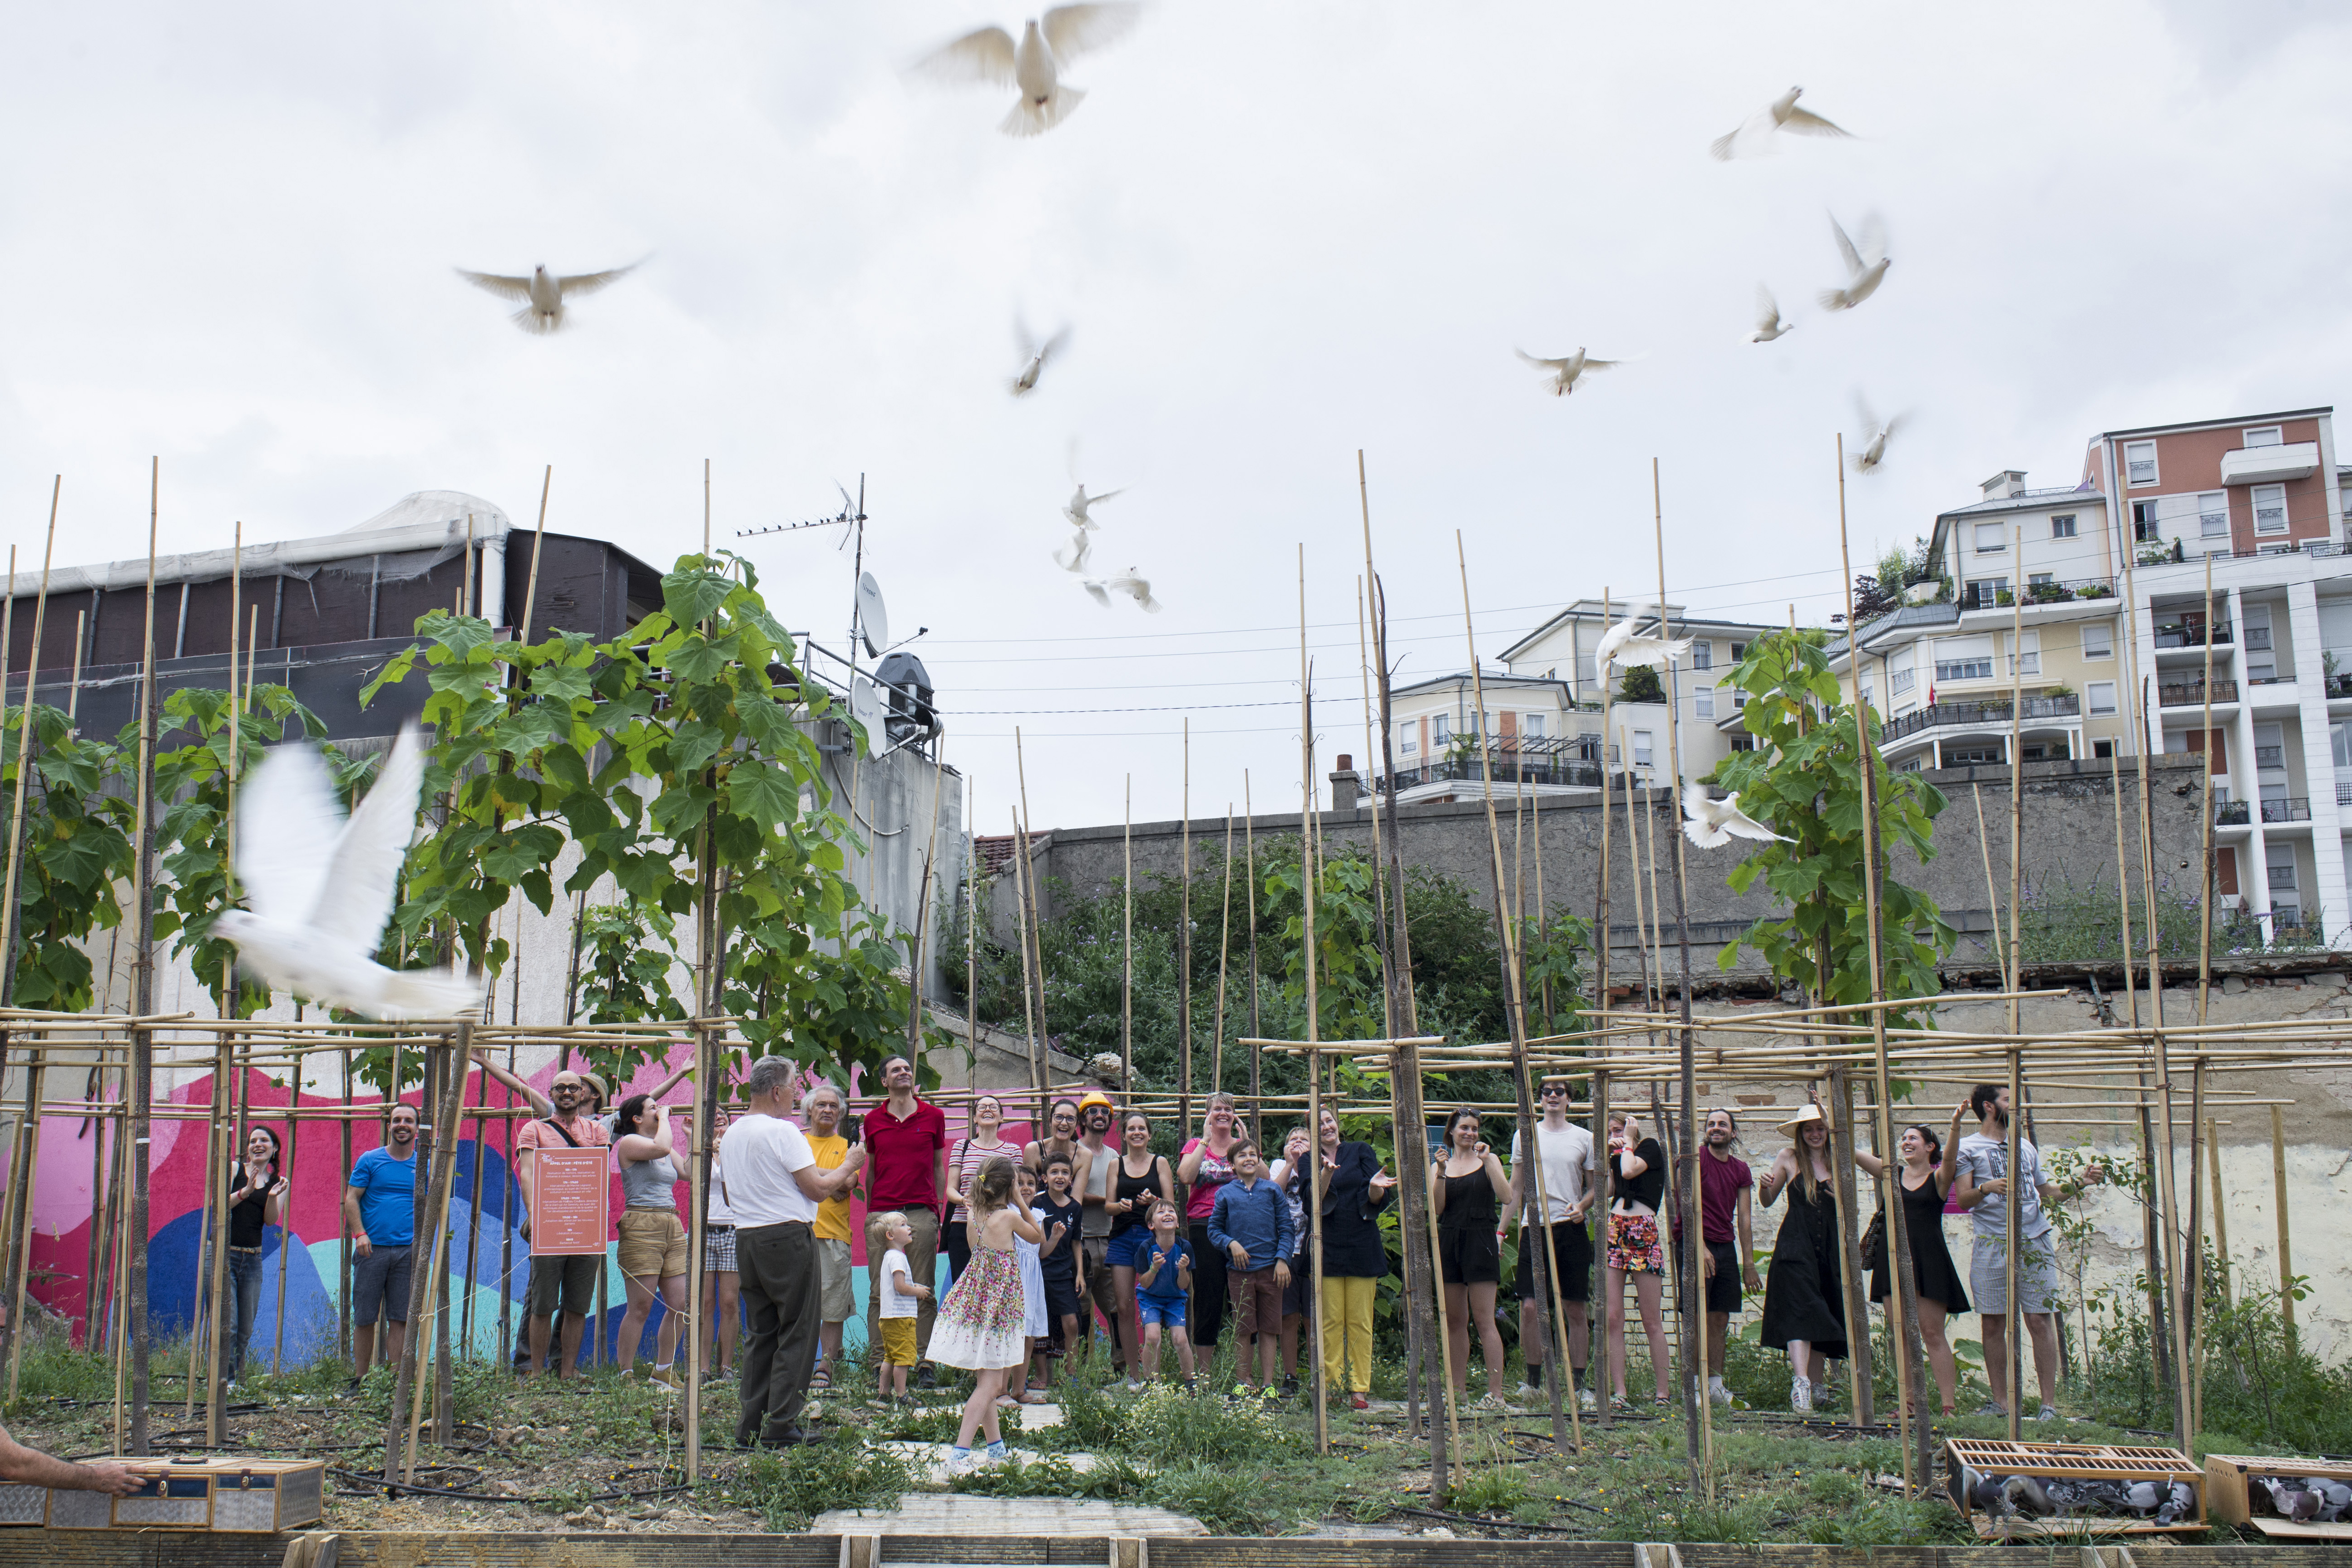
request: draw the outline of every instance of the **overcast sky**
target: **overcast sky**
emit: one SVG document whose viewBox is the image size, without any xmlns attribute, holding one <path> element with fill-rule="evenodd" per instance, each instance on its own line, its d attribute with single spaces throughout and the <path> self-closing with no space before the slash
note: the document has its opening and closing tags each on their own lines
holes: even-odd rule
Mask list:
<svg viewBox="0 0 2352 1568">
<path fill-rule="evenodd" d="M 1649 458 L 1663 464 L 1669 587 L 1696 611 L 1821 620 L 1840 605 L 1832 437 L 1858 431 L 1853 394 L 1909 415 L 1884 472 L 1850 487 L 1855 561 L 1912 535 L 2000 468 L 2072 484 L 2092 434 L 2128 425 L 2332 403 L 2347 388 L 2352 24 L 2341 7 L 2292 3 L 1672 5 L 1163 3 L 1129 40 L 1071 68 L 1090 98 L 1041 141 L 997 134 L 1011 92 L 909 82 L 901 68 L 929 47 L 1006 13 L 972 4 L 618 5 L 19 7 L 1 74 L 0 264 L 8 281 L 0 421 L 7 537 L 37 555 L 51 473 L 64 473 L 61 563 L 142 552 L 149 454 L 162 456 L 165 550 L 334 531 L 422 488 L 477 492 L 527 526 L 552 462 L 551 529 L 608 538 L 663 567 L 700 542 L 702 459 L 714 460 L 718 533 L 826 514 L 866 474 L 869 562 L 950 713 L 947 760 L 977 778 L 980 827 L 1005 830 L 1019 723 L 1036 825 L 1117 821 L 1129 774 L 1139 820 L 1176 815 L 1186 713 L 1196 815 L 1240 803 L 1245 767 L 1260 811 L 1298 806 L 1298 547 L 1317 665 L 1318 775 L 1363 745 L 1354 605 L 1361 552 L 1355 451 L 1367 452 L 1373 528 L 1406 679 L 1464 666 L 1458 528 L 1486 655 L 1575 596 L 1654 589 Z M 573 331 L 530 338 L 449 269 L 588 271 L 651 256 L 643 271 L 578 307 Z M 1102 510 L 1098 563 L 1140 569 L 1167 608 L 1100 610 L 1049 559 L 1074 467 L 1091 487 L 1131 487 Z M 828 532 L 746 543 L 788 621 L 839 643 L 850 571 Z M 1856 141 L 1790 141 L 1770 159 L 1716 163 L 1707 144 L 1793 82 Z M 1884 289 L 1856 311 L 1824 317 L 1812 296 L 1841 279 L 1830 214 L 1884 214 L 1895 259 Z M 1075 336 L 1034 397 L 1009 398 L 1014 314 Z M 1640 357 L 1556 400 L 1512 352 Z M 1799 323 L 1780 343 L 1746 342 L 1759 281 Z"/>
</svg>

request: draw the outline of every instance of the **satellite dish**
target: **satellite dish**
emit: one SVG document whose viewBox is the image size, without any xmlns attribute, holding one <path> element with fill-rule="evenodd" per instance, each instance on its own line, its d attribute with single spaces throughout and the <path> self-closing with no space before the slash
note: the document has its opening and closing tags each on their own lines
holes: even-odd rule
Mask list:
<svg viewBox="0 0 2352 1568">
<path fill-rule="evenodd" d="M 886 742 L 884 706 L 875 684 L 863 675 L 853 678 L 850 697 L 852 715 L 864 729 L 869 757 L 878 757 Z"/>
<path fill-rule="evenodd" d="M 858 619 L 863 640 L 868 656 L 878 658 L 888 645 L 887 611 L 881 592 L 871 573 L 861 574 L 856 594 Z"/>
</svg>

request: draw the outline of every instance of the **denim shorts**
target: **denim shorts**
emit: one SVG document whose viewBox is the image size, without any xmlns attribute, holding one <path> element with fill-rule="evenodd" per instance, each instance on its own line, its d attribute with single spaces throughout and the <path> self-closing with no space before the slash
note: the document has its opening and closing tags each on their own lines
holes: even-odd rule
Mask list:
<svg viewBox="0 0 2352 1568">
<path fill-rule="evenodd" d="M 1148 1227 L 1138 1226 L 1116 1234 L 1108 1238 L 1106 1250 L 1107 1261 L 1113 1268 L 1137 1268 L 1137 1254 L 1150 1244 L 1151 1234 Z"/>
<path fill-rule="evenodd" d="M 1184 1297 L 1168 1298 L 1157 1297 L 1139 1289 L 1137 1296 L 1140 1326 L 1147 1328 L 1154 1326 L 1171 1327 L 1181 1331 L 1186 1327 L 1188 1301 Z"/>
</svg>

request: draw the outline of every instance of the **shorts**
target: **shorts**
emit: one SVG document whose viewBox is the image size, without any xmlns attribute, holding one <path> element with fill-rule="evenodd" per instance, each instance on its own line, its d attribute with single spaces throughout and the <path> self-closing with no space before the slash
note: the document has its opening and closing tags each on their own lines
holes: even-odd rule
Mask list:
<svg viewBox="0 0 2352 1568">
<path fill-rule="evenodd" d="M 1137 1294 L 1140 1327 L 1147 1328 L 1154 1326 L 1170 1327 L 1181 1331 L 1186 1328 L 1188 1302 L 1184 1297 L 1161 1298 L 1139 1290 Z"/>
<path fill-rule="evenodd" d="M 819 1238 L 815 1243 L 820 1268 L 820 1321 L 828 1324 L 844 1322 L 856 1312 L 852 1278 L 853 1270 L 851 1244 L 845 1239 Z"/>
<path fill-rule="evenodd" d="M 1714 1261 L 1714 1273 L 1706 1282 L 1705 1309 L 1710 1314 L 1737 1314 L 1742 1310 L 1743 1298 L 1739 1260 L 1736 1243 L 1708 1241 L 1706 1246 Z"/>
<path fill-rule="evenodd" d="M 735 1226 L 710 1226 L 706 1224 L 706 1234 L 704 1267 L 706 1273 L 739 1272 Z"/>
<path fill-rule="evenodd" d="M 1612 1212 L 1608 1218 L 1606 1267 L 1626 1273 L 1664 1273 L 1667 1265 L 1655 1215 Z"/>
<path fill-rule="evenodd" d="M 1310 1311 L 1313 1290 L 1312 1268 L 1303 1252 L 1289 1259 L 1290 1280 L 1283 1294 L 1281 1311 L 1284 1318 L 1307 1315 Z"/>
<path fill-rule="evenodd" d="M 1559 1221 L 1550 1226 L 1552 1268 L 1559 1280 L 1559 1291 L 1561 1301 L 1589 1301 L 1593 1249 L 1590 1232 L 1581 1221 Z M 1516 1271 L 1515 1295 L 1522 1301 L 1533 1300 L 1535 1292 L 1535 1271 L 1528 1246 L 1532 1227 L 1523 1226 L 1520 1233 Z"/>
<path fill-rule="evenodd" d="M 917 1318 L 909 1317 L 879 1318 L 878 1324 L 884 1364 L 891 1366 L 913 1366 L 918 1359 L 917 1338 Z"/>
<path fill-rule="evenodd" d="M 1226 1278 L 1234 1310 L 1234 1321 L 1238 1343 L 1245 1347 L 1249 1335 L 1277 1332 L 1285 1289 L 1277 1282 L 1274 1265 L 1265 1268 L 1248 1271 L 1230 1270 Z"/>
<path fill-rule="evenodd" d="M 673 1209 L 626 1208 L 618 1221 L 618 1266 L 625 1278 L 648 1285 L 664 1279 L 683 1278 L 688 1270 L 688 1234 Z"/>
<path fill-rule="evenodd" d="M 1050 1333 L 1058 1340 L 1062 1318 L 1078 1315 L 1080 1299 L 1076 1277 L 1047 1277 L 1043 1279 L 1045 1299 Z"/>
<path fill-rule="evenodd" d="M 2023 1238 L 2016 1269 L 2021 1311 L 2031 1314 L 2050 1312 L 2061 1290 L 2052 1237 L 2047 1234 Z M 2008 1310 L 2006 1237 L 1979 1236 L 1975 1243 L 1969 1285 L 1975 1310 L 1980 1314 L 2007 1315 Z"/>
<path fill-rule="evenodd" d="M 1148 1227 L 1138 1226 L 1115 1234 L 1108 1241 L 1106 1257 L 1109 1267 L 1135 1269 L 1138 1252 L 1149 1244 L 1151 1234 Z"/>
<path fill-rule="evenodd" d="M 1500 1246 L 1491 1225 L 1482 1223 L 1460 1228 L 1440 1227 L 1438 1237 L 1443 1282 L 1450 1286 L 1499 1282 L 1500 1277 Z"/>
<path fill-rule="evenodd" d="M 585 1319 L 593 1310 L 596 1284 L 603 1272 L 604 1258 L 602 1254 L 532 1256 L 524 1315 L 538 1319 L 552 1319 L 560 1304 L 562 1312 Z"/>
<path fill-rule="evenodd" d="M 408 1246 L 394 1247 L 373 1247 L 366 1258 L 354 1258 L 352 1279 L 352 1322 L 357 1326 L 372 1329 L 381 1316 L 394 1323 L 406 1323 L 412 1293 L 412 1248 Z"/>
</svg>

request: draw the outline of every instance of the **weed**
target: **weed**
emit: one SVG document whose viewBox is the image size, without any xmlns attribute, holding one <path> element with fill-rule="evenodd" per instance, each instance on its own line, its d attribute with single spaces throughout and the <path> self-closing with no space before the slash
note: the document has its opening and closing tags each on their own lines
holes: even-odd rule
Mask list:
<svg viewBox="0 0 2352 1568">
<path fill-rule="evenodd" d="M 1304 1446 L 1300 1435 L 1259 1400 L 1233 1401 L 1190 1394 L 1174 1385 L 1154 1384 L 1123 1411 L 1124 1450 L 1153 1463 L 1171 1464 L 1192 1460 L 1213 1460 L 1231 1464 L 1245 1456 L 1260 1461 L 1300 1450 Z"/>
<path fill-rule="evenodd" d="M 1197 1519 L 1214 1535 L 1257 1535 L 1289 1530 L 1305 1521 L 1297 1507 L 1302 1494 L 1289 1487 L 1269 1484 L 1269 1477 L 1262 1470 L 1228 1464 L 1192 1463 L 1167 1469 L 1153 1477 L 1143 1495 L 1160 1507 Z"/>
<path fill-rule="evenodd" d="M 1516 1469 L 1503 1466 L 1495 1466 L 1473 1471 L 1467 1479 L 1452 1489 L 1450 1506 L 1457 1510 L 1472 1513 L 1511 1512 L 1528 1499 L 1527 1487 Z"/>
<path fill-rule="evenodd" d="M 771 1531 L 805 1531 L 814 1515 L 831 1510 L 887 1507 L 914 1484 L 908 1465 L 892 1451 L 873 1445 L 854 1432 L 844 1431 L 821 1442 L 800 1446 L 779 1452 L 761 1450 L 753 1454 L 745 1467 L 742 1489 Z"/>
</svg>

